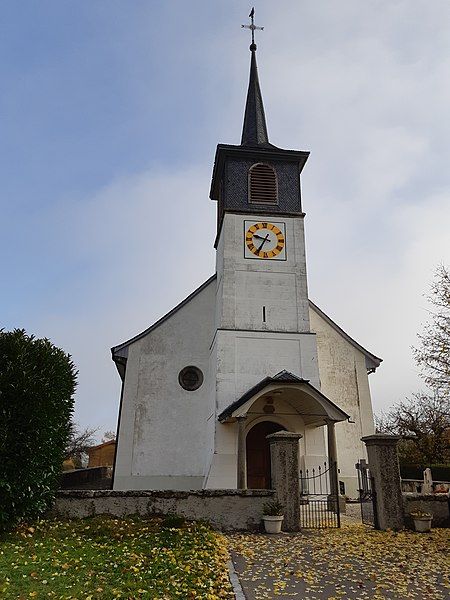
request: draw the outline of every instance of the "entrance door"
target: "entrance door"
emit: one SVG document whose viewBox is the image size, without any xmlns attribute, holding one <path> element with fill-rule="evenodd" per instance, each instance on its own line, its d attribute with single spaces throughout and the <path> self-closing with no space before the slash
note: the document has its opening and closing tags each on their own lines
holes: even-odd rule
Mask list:
<svg viewBox="0 0 450 600">
<path fill-rule="evenodd" d="M 282 425 L 269 421 L 264 421 L 254 426 L 248 433 L 246 439 L 247 471 L 247 487 L 250 489 L 271 489 L 271 476 L 270 447 L 266 436 L 277 431 L 286 430 Z"/>
</svg>

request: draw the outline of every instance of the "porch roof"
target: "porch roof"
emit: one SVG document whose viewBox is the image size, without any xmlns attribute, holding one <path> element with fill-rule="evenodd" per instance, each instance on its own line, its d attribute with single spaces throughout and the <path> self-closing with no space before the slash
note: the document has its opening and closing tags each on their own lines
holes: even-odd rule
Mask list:
<svg viewBox="0 0 450 600">
<path fill-rule="evenodd" d="M 218 420 L 222 422 L 231 422 L 240 416 L 245 416 L 250 410 L 253 404 L 260 398 L 275 391 L 282 391 L 281 398 L 293 406 L 297 413 L 304 417 L 305 423 L 321 425 L 327 420 L 338 422 L 351 419 L 349 415 L 316 388 L 308 381 L 284 370 L 273 376 L 266 377 L 231 404 L 219 415 Z"/>
</svg>

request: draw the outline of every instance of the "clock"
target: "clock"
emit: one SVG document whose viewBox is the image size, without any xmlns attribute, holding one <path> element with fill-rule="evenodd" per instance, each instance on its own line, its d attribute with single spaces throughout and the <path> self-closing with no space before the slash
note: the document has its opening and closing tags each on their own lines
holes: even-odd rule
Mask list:
<svg viewBox="0 0 450 600">
<path fill-rule="evenodd" d="M 245 257 L 248 258 L 286 260 L 285 235 L 285 223 L 260 222 L 254 221 L 245 221 Z"/>
</svg>

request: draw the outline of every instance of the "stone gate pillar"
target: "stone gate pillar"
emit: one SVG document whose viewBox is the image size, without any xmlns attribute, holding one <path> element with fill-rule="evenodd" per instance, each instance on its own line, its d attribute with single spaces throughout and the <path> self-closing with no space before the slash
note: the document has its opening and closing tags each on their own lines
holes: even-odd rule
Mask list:
<svg viewBox="0 0 450 600">
<path fill-rule="evenodd" d="M 384 530 L 389 529 L 398 530 L 404 528 L 404 517 L 399 466 L 397 452 L 397 446 L 400 436 L 384 434 L 375 434 L 361 438 L 367 448 L 369 467 L 376 495 L 376 505 L 379 529 Z"/>
<path fill-rule="evenodd" d="M 298 531 L 300 528 L 300 498 L 299 475 L 299 440 L 303 435 L 285 431 L 280 431 L 266 436 L 270 444 L 271 464 L 272 486 L 276 493 L 276 498 L 284 505 L 284 512 L 283 531 Z"/>
</svg>

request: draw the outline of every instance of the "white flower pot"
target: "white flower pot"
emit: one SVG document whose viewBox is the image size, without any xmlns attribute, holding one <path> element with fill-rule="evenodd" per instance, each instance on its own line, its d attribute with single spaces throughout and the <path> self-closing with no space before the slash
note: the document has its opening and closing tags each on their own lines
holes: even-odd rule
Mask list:
<svg viewBox="0 0 450 600">
<path fill-rule="evenodd" d="M 275 516 L 263 515 L 263 519 L 266 533 L 275 534 L 281 532 L 281 528 L 284 516 L 280 515 Z"/>
<path fill-rule="evenodd" d="M 431 530 L 432 516 L 428 517 L 425 517 L 413 518 L 416 532 L 428 532 Z"/>
</svg>

